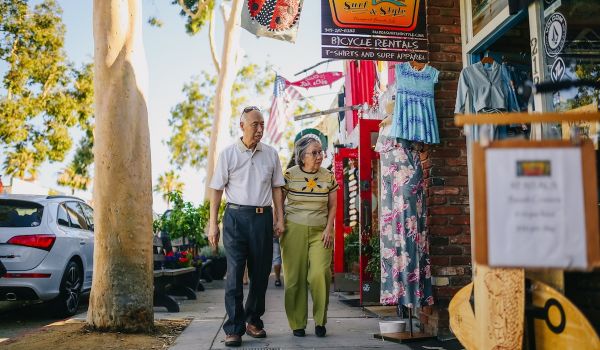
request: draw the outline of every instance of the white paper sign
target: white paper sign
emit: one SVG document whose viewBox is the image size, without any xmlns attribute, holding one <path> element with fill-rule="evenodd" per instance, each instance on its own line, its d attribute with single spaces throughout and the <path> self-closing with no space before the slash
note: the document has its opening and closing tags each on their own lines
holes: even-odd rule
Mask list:
<svg viewBox="0 0 600 350">
<path fill-rule="evenodd" d="M 488 253 L 490 266 L 523 267 L 585 268 L 587 265 L 586 232 L 581 161 L 581 149 L 575 148 L 530 148 L 490 149 L 486 151 L 487 208 L 488 230 Z"/>
</svg>

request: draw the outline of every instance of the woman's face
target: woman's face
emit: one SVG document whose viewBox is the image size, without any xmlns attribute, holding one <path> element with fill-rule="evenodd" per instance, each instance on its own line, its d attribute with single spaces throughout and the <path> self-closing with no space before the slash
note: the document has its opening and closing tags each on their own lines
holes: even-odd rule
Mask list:
<svg viewBox="0 0 600 350">
<path fill-rule="evenodd" d="M 311 142 L 308 146 L 303 159 L 304 164 L 305 168 L 315 170 L 320 167 L 323 160 L 323 153 L 322 148 L 320 144 L 316 142 Z"/>
</svg>

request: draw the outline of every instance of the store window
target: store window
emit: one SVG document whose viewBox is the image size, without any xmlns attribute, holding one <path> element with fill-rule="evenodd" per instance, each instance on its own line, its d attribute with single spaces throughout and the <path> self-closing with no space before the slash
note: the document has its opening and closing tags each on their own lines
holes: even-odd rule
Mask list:
<svg viewBox="0 0 600 350">
<path fill-rule="evenodd" d="M 573 81 L 600 81 L 600 0 L 542 0 L 542 32 L 540 36 L 544 41 L 544 62 L 546 81 L 560 82 Z M 600 270 L 586 273 L 565 272 L 564 277 L 565 295 L 585 314 L 597 331 L 600 331 L 600 304 L 594 302 L 600 295 L 600 287 L 597 282 L 600 277 Z M 600 90 L 582 86 L 563 90 L 553 93 L 549 109 L 559 112 L 595 112 L 599 110 Z M 600 130 L 600 124 L 595 122 L 584 123 L 563 123 L 552 127 L 565 139 L 569 139 L 575 133 L 585 136 L 593 140 L 597 150 L 597 162 L 600 157 L 598 150 L 598 134 Z"/>
<path fill-rule="evenodd" d="M 600 80 L 600 20 L 600 0 L 543 0 L 543 6 L 542 37 L 544 41 L 546 80 L 559 81 L 578 81 L 582 80 L 595 81 Z M 598 111 L 600 90 L 582 86 L 555 92 L 552 97 L 551 107 L 554 111 L 563 112 L 593 112 Z M 564 139 L 569 138 L 572 132 L 575 132 L 590 136 L 598 149 L 597 135 L 600 130 L 597 123 L 583 123 L 576 126 L 563 123 L 559 128 Z"/>
<path fill-rule="evenodd" d="M 508 0 L 471 0 L 472 27 L 473 31 L 473 35 L 475 35 L 481 31 L 481 30 L 504 10 L 508 5 Z"/>
</svg>

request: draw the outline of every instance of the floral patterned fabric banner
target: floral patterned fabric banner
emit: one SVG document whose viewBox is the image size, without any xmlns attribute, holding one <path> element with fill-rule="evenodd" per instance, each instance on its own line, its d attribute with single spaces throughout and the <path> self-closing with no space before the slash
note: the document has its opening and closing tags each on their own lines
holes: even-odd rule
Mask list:
<svg viewBox="0 0 600 350">
<path fill-rule="evenodd" d="M 241 27 L 260 37 L 267 37 L 290 42 L 295 42 L 298 29 L 298 24 L 304 0 L 246 0 L 242 10 Z"/>
</svg>

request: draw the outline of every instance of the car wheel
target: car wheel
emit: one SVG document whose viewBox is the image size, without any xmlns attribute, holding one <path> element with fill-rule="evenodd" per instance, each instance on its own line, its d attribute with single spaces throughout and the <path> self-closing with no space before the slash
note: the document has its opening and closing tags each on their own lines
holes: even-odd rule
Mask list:
<svg viewBox="0 0 600 350">
<path fill-rule="evenodd" d="M 54 301 L 54 311 L 57 316 L 63 317 L 75 315 L 78 309 L 83 282 L 83 275 L 81 267 L 75 261 L 70 261 L 66 268 L 61 281 L 59 296 Z"/>
</svg>

